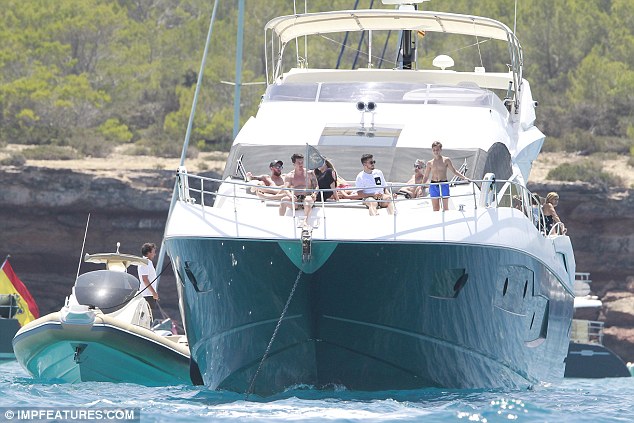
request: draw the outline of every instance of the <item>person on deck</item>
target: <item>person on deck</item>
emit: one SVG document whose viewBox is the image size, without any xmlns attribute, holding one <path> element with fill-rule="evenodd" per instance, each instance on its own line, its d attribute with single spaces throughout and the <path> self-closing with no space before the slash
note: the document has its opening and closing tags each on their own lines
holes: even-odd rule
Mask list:
<svg viewBox="0 0 634 423">
<path fill-rule="evenodd" d="M 422 186 L 412 186 L 415 184 L 422 184 L 423 182 L 424 174 L 426 166 L 423 160 L 417 159 L 414 164 L 414 173 L 411 178 L 407 181 L 407 185 L 399 190 L 399 193 L 404 195 L 407 198 L 416 198 L 423 197 L 424 193 L 424 190 Z"/>
<path fill-rule="evenodd" d="M 567 230 L 564 225 L 561 221 L 555 209 L 559 202 L 559 195 L 555 192 L 551 192 L 547 194 L 545 203 L 543 206 L 543 212 L 545 223 L 546 234 L 550 234 L 553 227 L 557 227 L 556 233 L 561 235 L 566 234 Z"/>
<path fill-rule="evenodd" d="M 304 169 L 304 155 L 296 153 L 290 158 L 295 168 L 284 177 L 285 187 L 294 189 L 287 191 L 281 200 L 279 211 L 279 216 L 284 216 L 288 207 L 294 204 L 296 209 L 303 207 L 305 214 L 303 222 L 304 226 L 308 224 L 308 220 L 315 200 L 315 193 L 310 191 L 316 189 L 318 185 L 314 172 Z"/>
<path fill-rule="evenodd" d="M 387 189 L 387 184 L 384 176 L 381 170 L 375 168 L 376 161 L 373 159 L 373 154 L 363 154 L 361 158 L 361 162 L 363 166 L 363 170 L 357 175 L 355 185 L 357 189 L 357 197 L 363 199 L 364 203 L 369 210 L 370 215 L 374 216 L 378 215 L 378 209 L 382 207 L 387 208 L 390 215 L 394 214 L 394 208 L 393 199 Z"/>
<path fill-rule="evenodd" d="M 455 175 L 464 180 L 470 180 L 457 171 L 449 158 L 442 155 L 442 145 L 438 140 L 432 143 L 433 160 L 428 161 L 423 179 L 423 184 L 431 177 L 431 184 L 429 188 L 429 194 L 432 199 L 433 211 L 440 211 L 440 199 L 442 194 L 443 206 L 443 211 L 448 210 L 449 191 L 449 187 L 447 175 L 447 169 L 451 170 Z"/>
<path fill-rule="evenodd" d="M 317 201 L 326 201 L 332 198 L 335 201 L 339 201 L 341 191 L 337 191 L 337 174 L 332 164 L 329 159 L 325 159 L 320 167 L 315 168 L 314 172 L 317 179 L 319 189 L 326 191 L 321 191 L 317 197 Z"/>
<path fill-rule="evenodd" d="M 140 287 L 141 292 L 144 298 L 148 303 L 153 314 L 155 313 L 157 306 L 157 301 L 159 300 L 157 280 L 156 272 L 152 261 L 156 254 L 156 245 L 153 243 L 144 243 L 141 248 L 141 253 L 143 257 L 147 258 L 149 264 L 145 265 L 141 265 L 137 266 L 139 281 L 141 282 Z"/>
<path fill-rule="evenodd" d="M 270 175 L 265 175 L 255 176 L 248 172 L 247 173 L 247 180 L 256 180 L 262 182 L 256 187 L 251 188 L 252 192 L 255 192 L 258 197 L 265 200 L 280 199 L 282 198 L 287 194 L 283 191 L 276 188 L 264 188 L 267 187 L 280 187 L 284 186 L 284 175 L 282 174 L 283 166 L 283 162 L 280 160 L 274 160 L 269 163 Z"/>
</svg>

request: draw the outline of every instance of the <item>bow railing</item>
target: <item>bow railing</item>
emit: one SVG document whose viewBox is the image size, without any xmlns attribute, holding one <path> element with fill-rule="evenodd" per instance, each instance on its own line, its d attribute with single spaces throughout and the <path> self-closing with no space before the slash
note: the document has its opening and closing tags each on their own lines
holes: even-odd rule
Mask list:
<svg viewBox="0 0 634 423">
<path fill-rule="evenodd" d="M 298 195 L 313 195 L 313 208 L 322 209 L 324 218 L 329 208 L 365 209 L 364 202 L 384 203 L 387 199 L 360 198 L 354 195 L 358 188 L 349 186 L 332 189 L 314 189 L 259 185 L 252 181 L 246 181 L 240 178 L 230 177 L 224 180 L 187 173 L 183 167 L 177 171 L 179 200 L 204 207 L 220 202 L 219 206 L 225 206 L 228 201 L 237 213 L 239 207 L 257 203 L 269 206 L 279 206 L 282 201 L 290 202 L 289 211 L 296 217 Z M 494 175 L 488 174 L 482 179 L 420 184 L 388 183 L 385 188 L 395 209 L 404 208 L 423 208 L 430 205 L 433 199 L 428 194 L 430 186 L 445 184 L 452 186 L 454 193 L 437 199 L 450 199 L 456 211 L 464 211 L 468 208 L 515 208 L 531 220 L 538 230 L 544 235 L 558 235 L 558 233 L 545 234 L 545 220 L 541 207 L 536 198 L 527 188 L 513 180 L 497 180 Z M 338 201 L 324 200 L 320 194 L 327 191 L 338 191 L 343 200 Z M 406 198 L 402 193 L 404 188 L 421 188 L 423 196 Z M 444 201 L 440 201 L 441 208 Z"/>
</svg>

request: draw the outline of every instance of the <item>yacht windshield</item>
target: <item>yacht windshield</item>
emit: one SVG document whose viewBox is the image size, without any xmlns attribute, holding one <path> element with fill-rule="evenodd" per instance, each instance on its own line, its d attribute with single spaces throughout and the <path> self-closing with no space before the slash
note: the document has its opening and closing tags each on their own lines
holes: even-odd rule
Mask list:
<svg viewBox="0 0 634 423">
<path fill-rule="evenodd" d="M 329 83 L 307 83 L 273 84 L 268 88 L 263 101 L 295 101 L 326 102 L 373 101 L 383 103 L 403 103 L 489 107 L 499 109 L 502 113 L 505 107 L 497 95 L 489 90 L 481 88 L 474 84 L 443 85 L 433 84 L 381 82 L 331 82 Z"/>
</svg>

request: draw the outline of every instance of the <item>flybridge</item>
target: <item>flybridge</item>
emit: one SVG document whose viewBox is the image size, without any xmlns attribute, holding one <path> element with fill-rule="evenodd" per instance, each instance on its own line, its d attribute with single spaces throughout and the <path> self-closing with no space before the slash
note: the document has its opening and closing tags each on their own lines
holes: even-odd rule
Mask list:
<svg viewBox="0 0 634 423">
<path fill-rule="evenodd" d="M 516 107 L 518 103 L 516 94 L 522 82 L 522 50 L 519 42 L 509 27 L 496 20 L 475 16 L 427 11 L 373 9 L 369 10 L 355 10 L 312 13 L 284 16 L 273 19 L 265 26 L 265 38 L 269 40 L 268 32 L 272 31 L 270 49 L 265 49 L 267 72 L 267 82 L 271 84 L 284 73 L 282 56 L 289 42 L 305 36 L 335 33 L 367 31 L 369 35 L 368 48 L 368 56 L 371 57 L 372 31 L 403 31 L 407 33 L 414 31 L 473 36 L 476 43 L 491 39 L 507 42 L 510 57 L 508 63 L 510 73 L 509 98 L 515 98 Z M 298 62 L 296 67 L 300 68 L 304 65 Z"/>
</svg>

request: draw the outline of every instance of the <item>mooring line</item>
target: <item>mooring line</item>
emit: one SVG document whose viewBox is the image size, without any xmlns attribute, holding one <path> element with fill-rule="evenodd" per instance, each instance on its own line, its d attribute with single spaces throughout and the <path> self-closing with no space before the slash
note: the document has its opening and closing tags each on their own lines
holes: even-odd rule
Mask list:
<svg viewBox="0 0 634 423">
<path fill-rule="evenodd" d="M 253 388 L 257 377 L 265 360 L 267 358 L 282 321 L 286 313 L 295 291 L 298 284 L 300 278 L 303 272 L 300 270 L 297 276 L 291 291 L 275 328 L 271 338 L 255 373 L 252 378 L 248 389 L 245 395 L 245 400 L 248 400 L 249 395 L 253 392 Z"/>
</svg>

